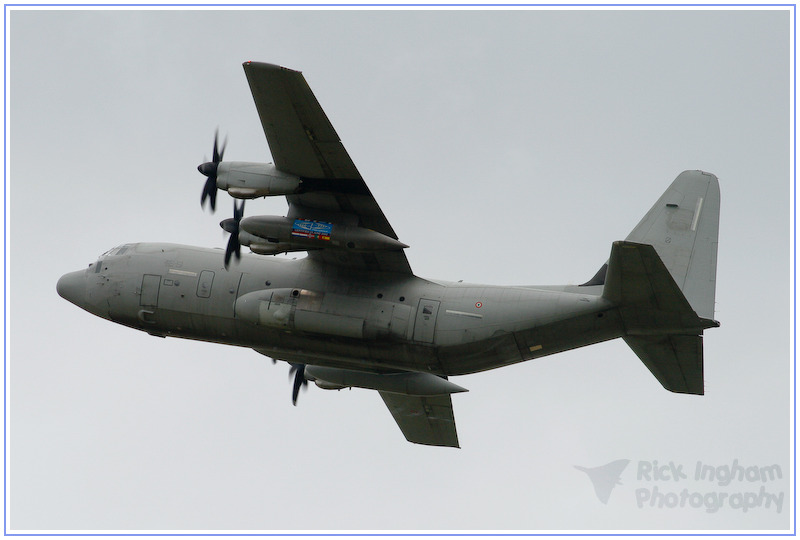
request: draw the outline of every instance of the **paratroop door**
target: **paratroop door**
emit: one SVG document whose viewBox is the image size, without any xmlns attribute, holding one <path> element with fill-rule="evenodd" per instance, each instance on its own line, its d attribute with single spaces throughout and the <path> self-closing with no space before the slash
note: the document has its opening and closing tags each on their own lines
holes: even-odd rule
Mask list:
<svg viewBox="0 0 800 540">
<path fill-rule="evenodd" d="M 440 303 L 439 301 L 426 299 L 422 298 L 419 302 L 417 314 L 415 322 L 413 340 L 418 341 L 432 343 L 434 338 L 436 320 Z"/>
</svg>

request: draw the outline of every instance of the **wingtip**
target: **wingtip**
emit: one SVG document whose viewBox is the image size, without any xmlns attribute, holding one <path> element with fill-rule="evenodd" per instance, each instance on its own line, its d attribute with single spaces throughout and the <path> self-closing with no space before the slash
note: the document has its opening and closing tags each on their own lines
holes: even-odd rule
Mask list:
<svg viewBox="0 0 800 540">
<path fill-rule="evenodd" d="M 246 61 L 242 63 L 244 70 L 252 70 L 256 69 L 264 71 L 280 71 L 278 70 L 288 71 L 294 73 L 301 73 L 296 70 L 275 64 L 253 61 Z"/>
</svg>

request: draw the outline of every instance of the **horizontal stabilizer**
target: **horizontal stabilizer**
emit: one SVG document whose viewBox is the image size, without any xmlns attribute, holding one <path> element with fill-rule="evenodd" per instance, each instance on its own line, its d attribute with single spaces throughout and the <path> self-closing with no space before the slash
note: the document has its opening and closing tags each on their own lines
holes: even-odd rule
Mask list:
<svg viewBox="0 0 800 540">
<path fill-rule="evenodd" d="M 603 293 L 603 297 L 617 305 L 625 330 L 624 339 L 651 372 L 667 390 L 680 393 L 703 394 L 703 370 L 702 333 L 704 329 L 719 326 L 716 321 L 699 317 L 693 309 L 658 255 L 653 246 L 628 242 L 615 242 L 612 247 Z"/>
<path fill-rule="evenodd" d="M 719 326 L 714 320 L 700 318 L 695 312 L 656 252 L 653 246 L 649 245 L 618 241 L 613 243 L 602 297 L 620 306 L 620 310 L 627 334 L 664 334 L 679 333 L 696 334 L 707 328 Z"/>
<path fill-rule="evenodd" d="M 625 341 L 662 385 L 671 392 L 704 395 L 703 358 L 702 335 L 676 335 L 644 336 L 623 336 Z"/>
</svg>

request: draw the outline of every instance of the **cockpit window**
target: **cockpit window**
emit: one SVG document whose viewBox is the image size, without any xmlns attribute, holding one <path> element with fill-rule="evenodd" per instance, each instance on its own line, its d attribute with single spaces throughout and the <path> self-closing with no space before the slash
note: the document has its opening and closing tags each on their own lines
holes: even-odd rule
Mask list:
<svg viewBox="0 0 800 540">
<path fill-rule="evenodd" d="M 128 251 L 134 244 L 123 244 L 125 245 L 118 246 L 108 251 L 101 256 L 101 259 L 108 256 L 117 256 L 122 255 Z"/>
<path fill-rule="evenodd" d="M 94 265 L 94 273 L 100 273 L 102 268 L 104 267 L 104 262 L 106 258 L 116 256 L 120 256 L 124 254 L 133 248 L 136 244 L 125 244 L 113 248 L 107 251 L 100 256 L 97 261 Z"/>
</svg>

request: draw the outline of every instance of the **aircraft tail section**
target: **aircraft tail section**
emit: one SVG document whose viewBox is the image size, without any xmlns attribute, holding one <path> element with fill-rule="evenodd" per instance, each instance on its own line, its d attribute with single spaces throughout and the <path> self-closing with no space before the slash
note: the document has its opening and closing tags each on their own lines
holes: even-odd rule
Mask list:
<svg viewBox="0 0 800 540">
<path fill-rule="evenodd" d="M 703 374 L 702 333 L 704 329 L 719 326 L 716 321 L 699 316 L 692 307 L 652 245 L 629 242 L 615 242 L 612 247 L 602 296 L 617 305 L 624 328 L 623 338 L 651 372 L 667 390 L 679 393 L 704 394 Z"/>
<path fill-rule="evenodd" d="M 714 319 L 717 253 L 720 205 L 720 192 L 717 176 L 701 171 L 685 171 L 677 177 L 666 191 L 628 236 L 625 241 L 652 245 L 693 309 L 700 317 Z"/>
<path fill-rule="evenodd" d="M 716 176 L 699 171 L 686 171 L 679 176 L 623 242 L 614 242 L 604 276 L 592 278 L 602 280 L 604 298 L 617 304 L 624 327 L 624 340 L 665 388 L 673 392 L 695 394 L 704 394 L 702 333 L 707 328 L 720 326 L 714 319 L 716 268 L 720 201 L 719 186 Z"/>
</svg>

